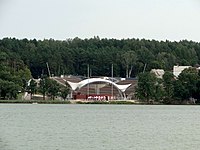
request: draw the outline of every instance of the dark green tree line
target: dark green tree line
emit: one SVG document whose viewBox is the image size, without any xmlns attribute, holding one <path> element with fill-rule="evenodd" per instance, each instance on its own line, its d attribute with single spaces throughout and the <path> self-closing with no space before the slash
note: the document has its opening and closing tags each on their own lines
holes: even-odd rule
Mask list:
<svg viewBox="0 0 200 150">
<path fill-rule="evenodd" d="M 110 67 L 113 63 L 114 69 L 114 76 L 127 77 L 135 77 L 138 73 L 151 70 L 153 68 L 158 68 L 170 71 L 174 65 L 178 64 L 181 65 L 193 65 L 199 64 L 200 52 L 200 43 L 185 40 L 178 42 L 148 40 L 142 39 L 124 39 L 120 40 L 114 39 L 100 39 L 98 36 L 90 39 L 82 39 L 76 38 L 63 41 L 59 41 L 51 39 L 37 40 L 36 39 L 30 40 L 24 39 L 22 40 L 7 38 L 0 40 L 0 50 L 11 58 L 7 63 L 17 70 L 19 66 L 20 61 L 15 62 L 16 58 L 26 65 L 31 71 L 33 77 L 36 78 L 41 77 L 41 74 L 48 74 L 46 64 L 47 61 L 50 67 L 51 73 L 55 75 L 67 74 L 80 75 L 85 75 L 87 72 L 87 66 L 89 63 L 92 70 L 92 75 L 96 76 L 99 75 L 110 75 Z"/>
</svg>

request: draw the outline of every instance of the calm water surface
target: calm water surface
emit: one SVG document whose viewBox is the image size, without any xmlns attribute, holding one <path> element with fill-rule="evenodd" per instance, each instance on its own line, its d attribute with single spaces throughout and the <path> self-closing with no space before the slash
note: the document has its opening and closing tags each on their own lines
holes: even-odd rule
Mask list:
<svg viewBox="0 0 200 150">
<path fill-rule="evenodd" d="M 0 104 L 0 150 L 196 150 L 200 148 L 200 106 L 150 106 L 128 105 L 47 105 L 41 104 L 36 105 L 12 104 Z"/>
</svg>

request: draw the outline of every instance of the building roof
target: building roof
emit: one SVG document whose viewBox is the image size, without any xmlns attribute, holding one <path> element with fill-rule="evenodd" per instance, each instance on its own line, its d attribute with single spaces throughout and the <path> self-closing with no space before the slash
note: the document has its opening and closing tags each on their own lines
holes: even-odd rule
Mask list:
<svg viewBox="0 0 200 150">
<path fill-rule="evenodd" d="M 162 78 L 163 74 L 164 76 L 165 71 L 162 69 L 152 69 L 151 72 L 153 72 L 156 76 L 158 78 Z"/>
<path fill-rule="evenodd" d="M 104 79 L 100 78 L 88 78 L 90 79 L 86 79 L 81 81 L 77 83 L 69 82 L 71 81 L 66 81 L 71 87 L 74 91 L 79 89 L 85 86 L 85 85 L 97 82 L 102 82 L 111 84 L 121 91 L 121 92 L 125 92 L 126 90 L 131 84 L 121 85 L 119 85 L 109 80 Z"/>
<path fill-rule="evenodd" d="M 173 72 L 174 76 L 178 77 L 181 72 L 185 69 L 192 67 L 190 66 L 174 66 L 173 68 Z"/>
</svg>

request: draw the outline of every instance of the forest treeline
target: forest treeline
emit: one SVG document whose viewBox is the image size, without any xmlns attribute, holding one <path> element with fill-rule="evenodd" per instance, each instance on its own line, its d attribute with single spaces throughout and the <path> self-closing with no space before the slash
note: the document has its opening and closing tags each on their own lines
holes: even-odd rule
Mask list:
<svg viewBox="0 0 200 150">
<path fill-rule="evenodd" d="M 34 78 L 38 78 L 43 74 L 48 74 L 46 63 L 48 62 L 51 74 L 58 76 L 63 74 L 80 75 L 87 75 L 87 65 L 90 64 L 91 76 L 111 76 L 111 66 L 113 63 L 114 69 L 114 76 L 119 77 L 134 77 L 145 69 L 147 72 L 153 68 L 158 68 L 170 71 L 174 65 L 189 65 L 193 66 L 199 64 L 200 52 L 200 43 L 185 40 L 178 42 L 163 41 L 131 39 L 124 39 L 120 40 L 114 39 L 100 39 L 98 36 L 90 39 L 79 39 L 81 38 L 68 39 L 64 41 L 59 41 L 51 39 L 47 40 L 37 40 L 35 39 L 31 40 L 23 39 L 21 40 L 13 38 L 5 38 L 0 41 L 0 56 L 9 59 L 11 67 L 19 67 L 20 62 L 29 68 Z"/>
<path fill-rule="evenodd" d="M 79 38 L 69 39 L 62 41 L 52 39 L 36 40 L 37 39 L 30 40 L 26 39 L 6 38 L 0 40 L 0 93 L 1 97 L 8 99 L 16 98 L 17 92 L 25 90 L 27 81 L 32 77 L 35 78 L 39 78 L 43 75 L 48 75 L 47 62 L 50 69 L 50 73 L 56 76 L 65 75 L 76 75 L 87 76 L 87 66 L 90 65 L 90 76 L 111 76 L 111 67 L 113 63 L 115 77 L 128 77 L 126 78 L 136 77 L 139 73 L 152 70 L 150 69 L 163 69 L 167 71 L 171 71 L 174 65 L 189 65 L 194 66 L 200 64 L 200 43 L 191 41 L 184 40 L 179 42 L 162 41 L 139 39 L 100 39 L 98 36 L 90 39 L 81 39 Z"/>
</svg>

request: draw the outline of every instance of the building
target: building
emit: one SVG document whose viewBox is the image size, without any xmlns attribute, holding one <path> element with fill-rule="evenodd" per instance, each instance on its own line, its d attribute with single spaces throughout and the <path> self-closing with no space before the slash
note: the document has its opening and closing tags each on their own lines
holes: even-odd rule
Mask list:
<svg viewBox="0 0 200 150">
<path fill-rule="evenodd" d="M 135 79 L 133 79 L 122 80 L 118 79 L 114 80 L 110 78 L 101 77 L 103 78 L 98 77 L 94 78 L 83 79 L 73 76 L 75 77 L 52 77 L 52 79 L 65 86 L 67 82 L 71 89 L 71 93 L 69 97 L 69 98 L 78 99 L 87 99 L 100 100 L 104 100 L 131 99 L 134 97 L 134 91 L 135 87 L 137 84 L 137 80 Z"/>
<path fill-rule="evenodd" d="M 157 78 L 163 79 L 162 78 L 165 72 L 163 69 L 152 69 L 151 72 L 155 74 Z"/>
<path fill-rule="evenodd" d="M 181 72 L 185 69 L 192 67 L 190 66 L 174 66 L 173 69 L 173 73 L 175 77 L 178 77 Z"/>
</svg>

